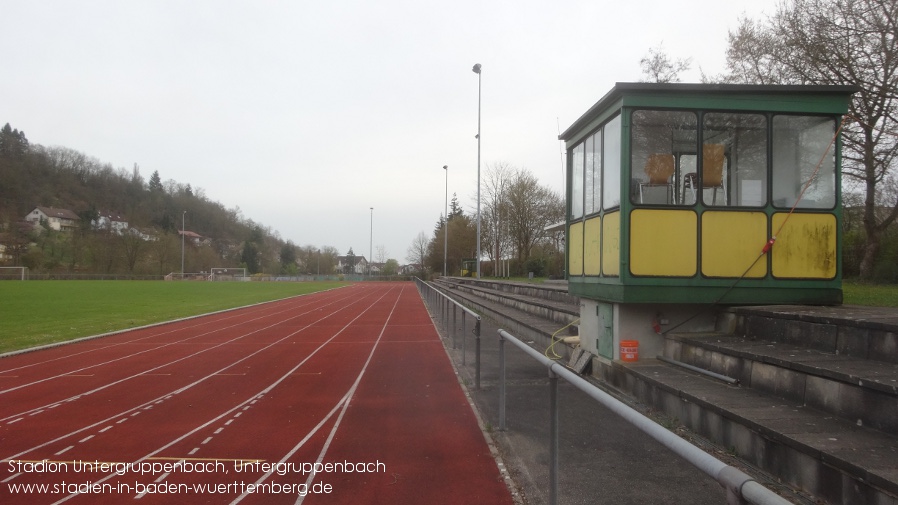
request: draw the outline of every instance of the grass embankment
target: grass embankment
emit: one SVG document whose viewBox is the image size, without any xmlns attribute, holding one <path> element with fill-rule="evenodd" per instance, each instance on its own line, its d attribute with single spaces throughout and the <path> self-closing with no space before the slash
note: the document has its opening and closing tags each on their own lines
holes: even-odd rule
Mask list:
<svg viewBox="0 0 898 505">
<path fill-rule="evenodd" d="M 8 281 L 0 283 L 0 353 L 37 346 L 204 313 L 329 289 L 347 284 L 336 282 L 190 282 L 136 281 L 36 281 L 28 282 Z"/>
<path fill-rule="evenodd" d="M 843 304 L 888 307 L 898 307 L 898 285 L 888 284 L 874 284 L 843 280 Z"/>
</svg>

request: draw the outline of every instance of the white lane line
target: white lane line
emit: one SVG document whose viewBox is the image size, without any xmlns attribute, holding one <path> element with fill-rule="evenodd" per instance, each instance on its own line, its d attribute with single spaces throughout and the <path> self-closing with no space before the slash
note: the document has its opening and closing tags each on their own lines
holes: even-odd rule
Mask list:
<svg viewBox="0 0 898 505">
<path fill-rule="evenodd" d="M 255 397 L 261 398 L 269 392 L 288 379 L 291 374 L 310 360 L 344 331 L 371 309 L 386 293 L 367 308 L 363 310 L 343 327 L 322 343 L 289 371 L 257 394 Z M 247 400 L 215 417 L 144 456 L 134 461 L 138 462 L 149 459 L 220 420 L 247 404 L 251 400 Z M 224 370 L 240 363 L 259 353 L 284 341 L 334 315 L 352 306 L 355 302 L 340 306 L 335 310 L 327 314 L 278 340 L 246 356 L 221 369 Z M 115 417 L 114 416 L 53 440 L 49 441 L 6 459 L 14 459 L 30 451 L 38 449 L 77 433 L 94 427 Z M 175 391 L 168 395 L 172 396 L 184 392 L 203 382 L 214 375 L 213 373 Z M 101 484 L 115 477 L 117 473 L 112 473 L 90 484 L 94 485 Z M 63 503 L 80 494 L 81 493 L 72 493 L 54 503 Z M 323 306 L 336 305 L 344 298 L 339 298 Z M 305 313 L 310 313 L 320 310 L 320 307 Z M 190 454 L 196 453 L 200 449 L 196 447 Z M 289 318 L 285 321 L 296 318 L 303 314 Z M 260 331 L 262 329 L 253 331 L 247 335 Z M 281 323 L 276 323 L 269 326 L 275 326 Z M 234 417 L 239 416 L 239 411 Z"/>
<path fill-rule="evenodd" d="M 380 333 L 372 348 L 366 361 L 356 380 L 348 394 L 348 398 L 344 405 L 327 438 L 315 463 L 322 463 L 347 410 L 351 399 L 359 385 L 367 369 L 392 317 L 397 307 L 402 294 L 400 289 L 400 293 L 384 324 Z M 316 474 L 313 468 L 305 484 L 307 487 L 311 485 Z M 296 505 L 301 505 L 306 495 L 300 493 L 295 502 Z"/>
<path fill-rule="evenodd" d="M 139 373 L 107 384 L 90 391 L 62 400 L 60 402 L 71 402 L 89 394 L 97 392 L 134 378 L 193 357 L 208 351 L 231 343 L 258 332 L 269 329 L 283 323 L 318 311 L 326 307 L 340 303 L 350 296 L 333 299 L 323 305 L 315 305 L 307 311 L 295 314 L 288 318 L 239 336 L 235 338 L 217 345 L 209 347 L 197 352 Z M 295 312 L 298 308 L 291 306 L 285 309 L 246 320 L 241 320 L 239 323 L 209 331 L 184 340 L 168 344 L 166 346 L 180 343 L 222 330 L 230 329 L 244 323 L 266 319 L 279 314 Z M 352 304 L 340 307 L 335 311 L 283 338 L 268 345 L 221 369 L 217 373 L 222 372 L 243 361 L 291 337 L 318 322 L 352 305 Z M 211 375 L 170 394 L 164 398 L 166 399 L 211 377 Z M 5 421 L 18 415 L 26 415 L 28 411 L 11 415 L 5 418 L 0 418 L 0 422 Z M 197 325 L 187 326 L 185 329 L 206 324 L 202 323 Z M 124 358 L 119 358 L 102 364 L 110 363 Z M 1 394 L 12 390 L 0 390 Z M 13 388 L 16 389 L 29 385 L 27 384 Z M 45 377 L 41 382 L 51 379 Z M 223 322 L 231 318 L 222 318 Z M 37 407 L 42 410 L 45 407 Z M 69 373 L 80 371 L 76 370 Z"/>
<path fill-rule="evenodd" d="M 93 438 L 94 438 L 95 435 L 90 435 L 86 437 L 80 440 L 79 439 L 79 443 L 83 443 L 88 441 Z"/>
<path fill-rule="evenodd" d="M 1 483 L 6 483 L 10 481 L 23 474 L 23 472 L 19 472 L 19 473 L 12 474 L 12 475 L 5 479 L 1 481 L 0 482 Z"/>
<path fill-rule="evenodd" d="M 59 377 L 72 376 L 77 372 L 123 360 L 128 358 L 192 340 L 215 332 L 227 330 L 248 322 L 264 319 L 270 317 L 274 314 L 266 314 L 247 320 L 242 320 L 232 325 L 214 329 L 177 342 L 173 342 L 97 364 L 92 365 L 63 374 L 38 380 L 30 383 L 20 385 L 0 391 L 0 395 L 23 388 L 45 382 Z M 253 334 L 306 314 L 306 313 L 295 315 L 283 321 L 279 321 L 271 325 L 255 330 L 214 346 L 206 347 L 194 353 L 169 362 L 109 383 L 68 399 L 62 401 L 67 402 L 98 391 L 102 390 L 143 375 L 149 375 L 150 373 L 176 363 L 244 338 Z M 40 407 L 38 411 L 30 415 L 35 415 L 41 412 L 46 407 Z M 276 313 L 288 312 L 292 309 L 286 309 Z M 20 413 L 8 417 L 14 417 Z M 228 369 L 227 367 L 218 372 Z"/>
<path fill-rule="evenodd" d="M 319 457 L 319 463 L 323 458 L 325 453 L 342 420 L 343 416 L 348 408 L 351 399 L 359 385 L 372 359 L 374 353 L 398 304 L 402 294 L 401 290 L 385 322 L 378 337 L 373 346 L 366 361 L 353 384 L 347 392 L 322 421 L 317 424 L 310 432 L 282 457 L 279 463 L 283 464 L 304 446 L 307 441 L 340 409 L 340 413 L 334 424 L 325 447 Z M 275 470 L 271 470 L 262 475 L 255 483 L 257 485 L 261 484 L 273 474 Z M 245 492 L 232 501 L 230 505 L 235 505 L 244 499 L 249 494 Z M 373 306 L 373 304 L 356 318 L 357 319 Z M 347 327 L 343 327 L 336 335 L 340 333 Z M 384 298 L 386 293 L 377 300 Z M 301 498 L 296 503 L 302 503 Z M 314 476 L 310 475 L 310 480 Z"/>
<path fill-rule="evenodd" d="M 69 446 L 64 449 L 60 450 L 60 451 L 55 453 L 54 455 L 58 456 L 63 454 L 73 448 L 75 446 Z"/>
</svg>

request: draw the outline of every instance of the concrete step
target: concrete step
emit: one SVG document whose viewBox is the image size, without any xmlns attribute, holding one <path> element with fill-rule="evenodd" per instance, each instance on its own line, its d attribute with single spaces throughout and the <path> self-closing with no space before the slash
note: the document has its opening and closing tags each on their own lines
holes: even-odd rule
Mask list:
<svg viewBox="0 0 898 505">
<path fill-rule="evenodd" d="M 773 307 L 730 308 L 721 313 L 718 328 L 729 327 L 733 332 L 669 335 L 664 344 L 664 356 L 740 380 L 736 386 L 645 356 L 634 364 L 593 357 L 591 375 L 602 383 L 674 419 L 744 461 L 807 494 L 813 503 L 898 505 L 898 399 L 896 393 L 898 333 L 898 311 L 847 307 Z M 443 283 L 452 294 L 513 333 L 549 345 L 561 322 L 547 316 L 546 306 L 559 304 L 551 290 L 525 294 L 515 286 L 489 286 L 473 280 Z M 579 303 L 560 302 L 565 321 L 579 316 Z M 568 347 L 559 343 L 552 349 L 568 358 L 572 352 Z"/>
<path fill-rule="evenodd" d="M 574 322 L 579 318 L 579 298 L 567 294 L 565 285 L 549 285 L 488 281 L 465 278 L 447 277 L 436 280 L 436 284 L 457 293 L 464 293 L 473 299 L 490 302 L 492 306 L 504 305 L 518 313 L 523 313 L 564 326 Z"/>
<path fill-rule="evenodd" d="M 501 291 L 480 287 L 475 283 L 448 282 L 445 278 L 433 283 L 459 302 L 482 315 L 499 323 L 502 328 L 521 338 L 531 340 L 546 348 L 550 346 L 560 355 L 569 358 L 572 346 L 557 342 L 553 344 L 552 335 L 558 339 L 577 334 L 576 326 L 572 323 L 579 317 L 578 306 L 572 307 L 568 304 L 556 302 L 546 302 L 540 297 L 533 296 L 515 295 L 507 291 L 502 296 Z M 553 317 L 546 317 L 551 312 Z M 565 313 L 564 317 L 557 315 Z"/>
<path fill-rule="evenodd" d="M 762 339 L 754 339 L 726 334 L 689 334 L 669 335 L 665 344 L 666 357 L 737 379 L 743 386 L 774 395 L 837 416 L 855 424 L 869 427 L 889 433 L 898 433 L 898 364 L 889 363 L 826 352 L 797 345 Z"/>
<path fill-rule="evenodd" d="M 830 307 L 806 306 L 771 306 L 739 307 L 729 310 L 736 318 L 733 334 L 742 336 L 793 344 L 834 354 L 898 364 L 898 309 L 889 308 L 843 305 Z"/>
<path fill-rule="evenodd" d="M 817 503 L 846 504 L 896 504 L 898 497 L 898 438 L 831 415 L 803 404 L 739 385 L 732 385 L 653 359 L 642 359 L 635 363 L 614 362 L 597 366 L 594 371 L 602 380 L 643 403 L 677 420 L 693 431 L 709 439 L 739 458 L 775 476 L 783 482 L 809 493 Z"/>
</svg>

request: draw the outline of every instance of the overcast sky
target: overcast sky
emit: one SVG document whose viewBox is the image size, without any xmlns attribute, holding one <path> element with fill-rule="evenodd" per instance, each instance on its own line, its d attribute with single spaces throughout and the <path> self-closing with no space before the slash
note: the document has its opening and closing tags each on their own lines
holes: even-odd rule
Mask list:
<svg viewBox="0 0 898 505">
<path fill-rule="evenodd" d="M 776 0 L 730 1 L 472 0 L 434 1 L 425 0 L 327 1 L 0 0 L 0 122 L 24 131 L 32 144 L 69 147 L 129 172 L 136 162 L 146 180 L 156 170 L 164 181 L 170 179 L 204 189 L 206 196 L 277 232 L 298 245 L 331 246 L 368 257 L 373 223 L 373 248 L 384 247 L 389 256 L 405 264 L 408 247 L 419 232 L 431 233 L 444 208 L 446 164 L 449 196 L 456 192 L 465 211 L 473 215 L 476 208 L 478 79 L 471 66 L 482 63 L 482 175 L 491 164 L 504 163 L 528 170 L 562 195 L 561 145 L 556 137 L 618 82 L 641 80 L 640 59 L 659 44 L 671 58 L 692 58 L 692 69 L 680 76 L 683 82 L 698 82 L 702 71 L 711 75 L 723 72 L 727 34 L 742 14 L 755 18 L 774 13 Z"/>
</svg>

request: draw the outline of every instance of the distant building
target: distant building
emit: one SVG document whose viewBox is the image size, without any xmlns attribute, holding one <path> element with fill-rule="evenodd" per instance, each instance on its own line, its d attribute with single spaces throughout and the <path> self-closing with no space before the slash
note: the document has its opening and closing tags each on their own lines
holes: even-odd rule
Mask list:
<svg viewBox="0 0 898 505">
<path fill-rule="evenodd" d="M 178 230 L 179 235 L 183 235 L 184 239 L 198 246 L 203 245 L 207 245 L 211 244 L 211 239 L 208 238 L 191 231 L 187 230 Z"/>
<path fill-rule="evenodd" d="M 97 219 L 91 221 L 92 227 L 96 230 L 108 230 L 120 235 L 129 229 L 129 223 L 119 213 L 108 211 L 99 213 Z"/>
<path fill-rule="evenodd" d="M 418 264 L 407 264 L 399 267 L 399 275 L 414 275 L 419 273 L 423 271 L 424 267 Z"/>
<path fill-rule="evenodd" d="M 38 206 L 25 217 L 25 220 L 31 223 L 35 226 L 45 223 L 51 229 L 58 231 L 72 231 L 78 226 L 79 216 L 70 210 L 48 207 Z"/>
<path fill-rule="evenodd" d="M 337 264 L 336 267 L 337 272 L 344 273 L 367 274 L 368 262 L 365 257 L 360 255 L 358 256 L 340 256 L 336 257 Z M 352 266 L 350 273 L 350 263 L 353 263 Z"/>
</svg>

